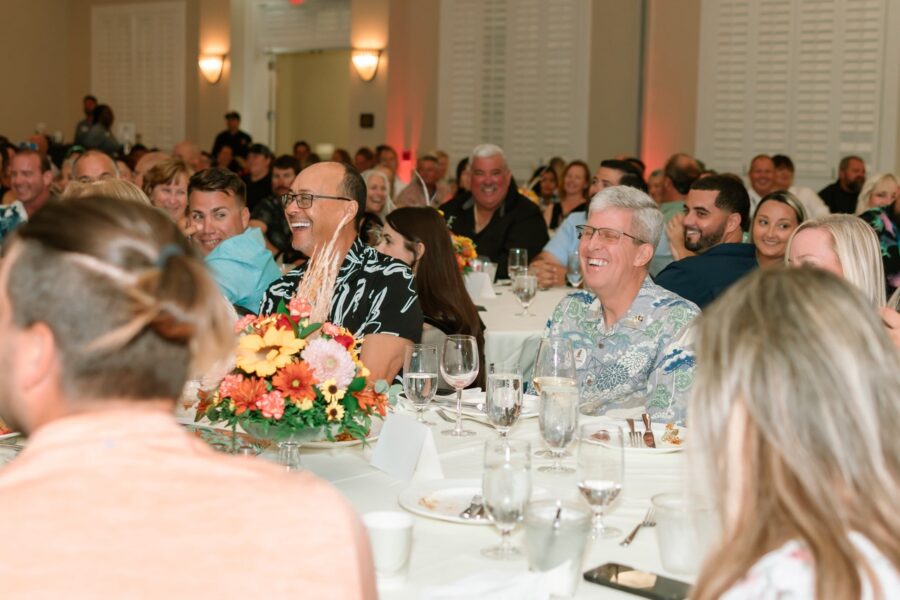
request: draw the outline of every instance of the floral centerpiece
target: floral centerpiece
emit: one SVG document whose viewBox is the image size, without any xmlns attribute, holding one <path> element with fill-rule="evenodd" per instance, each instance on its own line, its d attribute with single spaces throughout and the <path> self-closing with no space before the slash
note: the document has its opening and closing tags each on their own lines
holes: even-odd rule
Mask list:
<svg viewBox="0 0 900 600">
<path fill-rule="evenodd" d="M 473 269 L 472 262 L 477 256 L 476 248 L 473 241 L 467 237 L 450 233 L 458 267 L 463 275 L 470 273 Z"/>
<path fill-rule="evenodd" d="M 387 382 L 379 381 L 373 386 L 367 386 L 368 371 L 359 358 L 360 343 L 348 330 L 327 322 L 311 322 L 311 305 L 303 299 L 293 298 L 286 307 L 281 301 L 275 315 L 245 316 L 235 326 L 239 335 L 235 367 L 214 390 L 201 393 L 195 420 L 206 417 L 213 423 L 222 422 L 231 427 L 238 425 L 252 435 L 277 441 L 282 452 L 295 453 L 294 445 L 314 439 L 326 439 L 330 441 L 364 440 L 369 432 L 372 418 L 384 418 L 391 401 Z M 296 456 L 281 456 L 285 463 L 296 462 Z"/>
</svg>

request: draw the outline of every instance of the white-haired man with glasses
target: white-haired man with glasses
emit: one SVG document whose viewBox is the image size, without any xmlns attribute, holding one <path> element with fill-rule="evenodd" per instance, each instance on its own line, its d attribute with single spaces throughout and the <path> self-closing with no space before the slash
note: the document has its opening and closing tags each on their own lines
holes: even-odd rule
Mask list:
<svg viewBox="0 0 900 600">
<path fill-rule="evenodd" d="M 548 325 L 550 332 L 572 341 L 584 414 L 634 417 L 646 412 L 657 420 L 683 421 L 693 370 L 693 355 L 682 346 L 685 331 L 699 311 L 695 304 L 655 284 L 649 276 L 649 265 L 662 232 L 663 216 L 656 204 L 648 195 L 634 188 L 615 186 L 603 190 L 592 199 L 586 224 L 578 227 L 579 250 L 585 290 L 568 295 L 557 306 Z"/>
<path fill-rule="evenodd" d="M 335 283 L 329 316 L 329 320 L 363 338 L 360 358 L 370 371 L 373 379 L 392 379 L 401 369 L 405 347 L 420 340 L 423 323 L 423 317 L 410 268 L 403 262 L 389 257 L 364 244 L 358 237 L 358 228 L 364 214 L 367 194 L 364 180 L 352 166 L 336 162 L 320 162 L 303 169 L 292 182 L 290 192 L 282 196 L 282 204 L 291 230 L 293 248 L 310 257 L 334 237 L 336 251 L 342 262 Z M 288 302 L 295 294 L 306 269 L 305 265 L 289 272 L 269 287 L 260 308 L 260 314 L 274 313 L 280 301 Z"/>
</svg>

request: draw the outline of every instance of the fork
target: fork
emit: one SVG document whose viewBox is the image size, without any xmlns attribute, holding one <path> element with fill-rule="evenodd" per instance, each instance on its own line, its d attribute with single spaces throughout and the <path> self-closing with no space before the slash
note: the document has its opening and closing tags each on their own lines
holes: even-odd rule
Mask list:
<svg viewBox="0 0 900 600">
<path fill-rule="evenodd" d="M 654 527 L 656 524 L 654 511 L 653 507 L 650 507 L 647 512 L 642 522 L 637 525 L 626 538 L 622 540 L 619 545 L 626 548 L 632 542 L 639 530 L 643 527 Z"/>
<path fill-rule="evenodd" d="M 458 515 L 463 519 L 479 519 L 484 509 L 483 498 L 481 494 L 477 494 L 473 497 L 469 506 Z"/>
<path fill-rule="evenodd" d="M 627 418 L 626 420 L 630 429 L 629 438 L 629 443 L 631 447 L 643 447 L 643 441 L 640 433 L 637 432 L 635 428 L 635 422 L 633 418 Z"/>
</svg>

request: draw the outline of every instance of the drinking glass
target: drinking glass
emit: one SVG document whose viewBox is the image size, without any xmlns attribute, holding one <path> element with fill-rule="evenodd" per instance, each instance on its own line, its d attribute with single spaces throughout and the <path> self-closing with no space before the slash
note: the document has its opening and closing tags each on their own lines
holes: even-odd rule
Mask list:
<svg viewBox="0 0 900 600">
<path fill-rule="evenodd" d="M 479 358 L 477 342 L 473 336 L 465 335 L 450 335 L 445 338 L 440 365 L 440 372 L 446 382 L 456 390 L 456 421 L 454 429 L 442 430 L 442 434 L 457 437 L 465 437 L 474 435 L 474 431 L 463 429 L 461 415 L 462 402 L 461 397 L 463 389 L 474 381 L 479 371 Z"/>
<path fill-rule="evenodd" d="M 579 397 L 578 388 L 574 385 L 542 385 L 539 413 L 539 425 L 542 438 L 549 448 L 553 461 L 552 465 L 542 466 L 538 470 L 542 472 L 561 473 L 569 473 L 575 471 L 571 467 L 563 466 L 562 462 L 566 449 L 574 439 L 577 429 Z"/>
<path fill-rule="evenodd" d="M 510 534 L 518 523 L 523 520 L 526 506 L 531 496 L 530 443 L 522 440 L 502 439 L 488 440 L 485 445 L 484 458 L 484 468 L 482 492 L 484 506 L 490 519 L 501 532 L 501 541 L 499 545 L 483 549 L 481 553 L 487 557 L 498 559 L 514 559 L 522 556 L 521 550 L 512 546 L 510 540 Z"/>
<path fill-rule="evenodd" d="M 549 581 L 551 597 L 573 597 L 581 577 L 581 568 L 590 535 L 592 511 L 581 502 L 556 499 L 531 501 L 527 507 L 524 521 L 529 570 L 533 572 L 553 572 Z"/>
<path fill-rule="evenodd" d="M 524 311 L 516 316 L 536 316 L 528 312 L 528 308 L 536 295 L 537 287 L 537 280 L 536 276 L 527 274 L 527 270 L 522 274 L 516 275 L 512 280 L 513 284 L 512 291 L 522 306 Z"/>
<path fill-rule="evenodd" d="M 579 431 L 579 443 L 577 463 L 577 477 L 579 490 L 594 512 L 594 519 L 592 533 L 593 538 L 608 538 L 622 534 L 619 529 L 603 524 L 604 511 L 616 498 L 621 491 L 624 481 L 624 433 L 621 427 L 600 423 L 584 424 Z"/>
<path fill-rule="evenodd" d="M 438 350 L 436 346 L 416 344 L 408 348 L 405 352 L 403 370 L 403 383 L 405 394 L 416 410 L 417 422 L 432 425 L 424 419 L 424 412 L 436 393 L 438 382 Z"/>
<path fill-rule="evenodd" d="M 501 369 L 501 372 L 491 373 L 487 376 L 486 395 L 486 413 L 489 421 L 500 434 L 501 438 L 506 438 L 510 429 L 517 422 L 521 412 L 523 402 L 522 375 L 518 369 Z"/>
<path fill-rule="evenodd" d="M 508 256 L 508 276 L 510 280 L 514 280 L 517 275 L 523 274 L 527 271 L 528 259 L 528 254 L 526 249 L 520 248 L 510 248 Z"/>
<path fill-rule="evenodd" d="M 580 258 L 579 252 L 576 251 L 568 254 L 566 278 L 571 286 L 576 288 L 580 286 L 582 282 L 582 278 Z"/>
<path fill-rule="evenodd" d="M 569 340 L 558 336 L 552 336 L 541 340 L 533 372 L 533 386 L 539 394 L 545 385 L 576 385 L 576 371 L 573 346 Z"/>
</svg>

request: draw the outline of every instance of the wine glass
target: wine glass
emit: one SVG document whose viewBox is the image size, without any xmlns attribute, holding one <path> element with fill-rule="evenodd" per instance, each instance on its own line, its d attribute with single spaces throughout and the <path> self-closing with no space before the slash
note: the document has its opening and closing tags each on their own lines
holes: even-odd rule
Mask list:
<svg viewBox="0 0 900 600">
<path fill-rule="evenodd" d="M 527 271 L 528 259 L 528 254 L 526 249 L 520 248 L 510 248 L 508 256 L 508 276 L 510 280 L 514 280 L 517 275 L 523 274 Z"/>
<path fill-rule="evenodd" d="M 434 425 L 424 420 L 424 412 L 436 393 L 438 382 L 438 350 L 436 346 L 416 344 L 407 348 L 404 355 L 403 376 L 403 383 L 405 394 L 416 410 L 417 422 L 428 425 Z"/>
<path fill-rule="evenodd" d="M 577 478 L 579 490 L 594 512 L 592 536 L 603 538 L 615 537 L 622 533 L 619 529 L 603 524 L 604 511 L 616 498 L 621 492 L 624 481 L 624 433 L 621 427 L 600 423 L 583 424 L 579 432 L 579 445 L 577 461 Z"/>
<path fill-rule="evenodd" d="M 571 467 L 563 466 L 562 462 L 566 449 L 574 439 L 577 430 L 578 416 L 579 394 L 577 386 L 573 385 L 546 385 L 542 385 L 539 413 L 539 424 L 541 437 L 549 448 L 553 459 L 553 464 L 538 468 L 540 472 L 561 473 L 569 473 L 575 471 Z"/>
<path fill-rule="evenodd" d="M 497 559 L 515 559 L 522 556 L 522 550 L 511 546 L 510 535 L 516 524 L 523 520 L 525 509 L 531 495 L 530 443 L 526 441 L 501 438 L 487 441 L 485 445 L 482 493 L 484 505 L 489 518 L 501 532 L 501 541 L 499 545 L 483 549 L 481 552 L 484 556 Z"/>
<path fill-rule="evenodd" d="M 568 254 L 566 278 L 571 286 L 576 288 L 580 286 L 582 282 L 582 275 L 581 270 L 580 255 L 578 251 L 575 251 Z"/>
<path fill-rule="evenodd" d="M 445 338 L 440 365 L 440 372 L 445 381 L 456 390 L 456 423 L 454 428 L 442 431 L 443 434 L 458 437 L 465 437 L 474 435 L 473 431 L 463 429 L 461 417 L 462 402 L 461 398 L 463 389 L 474 381 L 479 371 L 479 358 L 477 342 L 473 336 L 465 335 L 450 335 Z"/>
<path fill-rule="evenodd" d="M 522 306 L 524 311 L 516 316 L 536 316 L 528 312 L 528 308 L 536 295 L 537 287 L 537 280 L 536 276 L 527 274 L 527 270 L 522 274 L 517 275 L 512 279 L 513 283 L 512 291 Z"/>
<path fill-rule="evenodd" d="M 567 339 L 554 335 L 541 340 L 532 375 L 532 387 L 540 394 L 543 385 L 577 385 L 573 345 Z M 543 449 L 536 452 L 536 456 L 553 456 L 548 450 Z"/>
<path fill-rule="evenodd" d="M 488 420 L 500 434 L 501 438 L 506 438 L 511 427 L 515 425 L 521 413 L 523 400 L 523 394 L 522 375 L 518 368 L 506 369 L 501 368 L 501 372 L 491 373 L 487 376 L 486 395 L 486 412 Z"/>
</svg>

